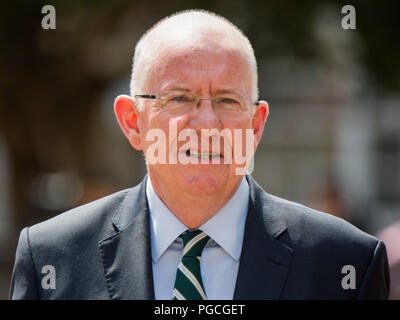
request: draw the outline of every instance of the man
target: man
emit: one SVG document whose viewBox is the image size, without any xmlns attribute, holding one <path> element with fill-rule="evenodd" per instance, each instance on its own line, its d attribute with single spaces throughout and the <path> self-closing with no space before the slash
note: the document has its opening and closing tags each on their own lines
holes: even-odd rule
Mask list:
<svg viewBox="0 0 400 320">
<path fill-rule="evenodd" d="M 134 149 L 143 151 L 146 158 L 148 174 L 139 185 L 77 208 L 44 222 L 22 230 L 17 251 L 11 289 L 11 299 L 387 299 L 389 290 L 389 278 L 385 246 L 381 241 L 359 230 L 343 220 L 267 194 L 244 170 L 250 163 L 237 156 L 246 153 L 245 160 L 251 158 L 261 138 L 268 112 L 268 102 L 258 100 L 256 60 L 250 42 L 237 28 L 223 18 L 205 11 L 185 11 L 164 19 L 146 32 L 135 48 L 130 96 L 119 96 L 115 102 L 115 111 L 119 124 Z M 253 135 L 248 140 L 249 130 Z"/>
</svg>

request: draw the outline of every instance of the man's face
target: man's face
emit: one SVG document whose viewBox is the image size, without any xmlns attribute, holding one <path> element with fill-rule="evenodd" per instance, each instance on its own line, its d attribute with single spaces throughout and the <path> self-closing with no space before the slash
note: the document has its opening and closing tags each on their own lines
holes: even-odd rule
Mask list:
<svg viewBox="0 0 400 320">
<path fill-rule="evenodd" d="M 246 129 L 253 128 L 255 117 L 259 118 L 256 122 L 262 131 L 267 111 L 254 113 L 254 107 L 251 95 L 252 89 L 252 80 L 249 65 L 246 59 L 236 50 L 215 45 L 190 46 L 178 49 L 171 46 L 163 49 L 147 78 L 144 84 L 144 94 L 154 94 L 158 96 L 164 96 L 166 92 L 177 91 L 187 92 L 203 99 L 210 99 L 223 95 L 231 97 L 237 97 L 244 104 L 236 111 L 224 110 L 215 108 L 210 100 L 203 100 L 196 106 L 183 112 L 178 112 L 173 108 L 169 108 L 156 100 L 146 99 L 141 101 L 143 108 L 139 115 L 137 123 L 142 149 L 148 161 L 148 171 L 155 183 L 162 184 L 165 188 L 194 197 L 206 197 L 212 195 L 217 195 L 223 190 L 232 189 L 232 195 L 242 177 L 237 174 L 236 168 L 245 166 L 235 162 L 235 149 L 240 148 L 240 155 L 246 155 Z M 178 158 L 177 163 L 158 164 L 152 164 L 148 151 L 154 144 L 153 140 L 149 141 L 146 137 L 154 129 L 161 130 L 165 133 L 167 162 L 170 150 L 175 150 L 173 146 L 177 146 Z M 212 137 L 202 135 L 202 129 L 214 129 L 231 133 L 232 140 L 225 149 L 226 140 L 221 137 L 219 141 L 219 164 L 213 164 L 210 158 L 207 165 L 199 158 L 199 154 L 212 151 Z M 189 137 L 183 141 L 178 140 L 179 135 L 184 129 L 189 129 L 196 134 L 196 143 L 188 144 Z M 234 129 L 240 129 L 241 143 L 234 139 Z M 170 135 L 170 127 L 177 127 L 176 135 Z M 178 160 L 185 156 L 188 161 L 184 164 Z M 254 151 L 259 139 L 250 147 Z M 232 161 L 223 161 L 228 157 Z"/>
</svg>

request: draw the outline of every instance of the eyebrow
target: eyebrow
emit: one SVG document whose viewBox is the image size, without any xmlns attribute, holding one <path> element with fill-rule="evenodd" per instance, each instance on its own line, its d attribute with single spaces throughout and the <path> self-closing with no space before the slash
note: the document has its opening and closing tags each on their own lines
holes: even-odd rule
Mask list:
<svg viewBox="0 0 400 320">
<path fill-rule="evenodd" d="M 166 87 L 161 89 L 161 92 L 172 91 L 194 92 L 196 92 L 196 91 L 189 89 L 187 88 L 189 87 L 179 86 L 180 85 L 176 86 L 173 85 L 169 86 L 167 85 Z M 212 93 L 213 95 L 224 94 L 230 94 L 239 95 L 232 89 L 217 89 Z"/>
<path fill-rule="evenodd" d="M 178 86 L 170 85 L 172 86 L 167 85 L 167 86 L 161 89 L 161 92 L 170 91 L 176 90 L 177 91 L 192 92 L 192 90 L 187 88 L 187 87 Z"/>
<path fill-rule="evenodd" d="M 219 90 L 215 90 L 214 93 L 215 94 L 233 94 L 238 95 L 236 91 L 229 89 L 217 89 Z"/>
</svg>

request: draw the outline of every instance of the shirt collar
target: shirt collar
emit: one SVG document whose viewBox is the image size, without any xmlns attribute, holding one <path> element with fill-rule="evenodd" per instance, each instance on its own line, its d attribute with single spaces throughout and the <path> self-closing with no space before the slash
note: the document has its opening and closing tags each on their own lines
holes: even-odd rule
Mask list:
<svg viewBox="0 0 400 320">
<path fill-rule="evenodd" d="M 205 232 L 213 240 L 220 246 L 234 259 L 238 261 L 241 253 L 243 238 L 249 198 L 249 186 L 244 176 L 238 188 L 230 200 L 214 215 L 201 226 L 198 228 Z M 150 213 L 151 245 L 153 262 L 157 262 L 160 257 L 167 249 L 179 236 L 183 232 L 188 229 L 165 205 L 155 192 L 151 183 L 150 176 L 148 176 L 146 188 L 146 192 Z"/>
<path fill-rule="evenodd" d="M 181 233 L 188 229 L 165 205 L 155 192 L 151 183 L 150 176 L 148 176 L 146 187 L 146 194 L 148 202 L 150 214 L 150 230 L 151 240 L 152 258 L 153 262 L 157 262 L 160 257 L 165 251 L 175 240 Z"/>
</svg>

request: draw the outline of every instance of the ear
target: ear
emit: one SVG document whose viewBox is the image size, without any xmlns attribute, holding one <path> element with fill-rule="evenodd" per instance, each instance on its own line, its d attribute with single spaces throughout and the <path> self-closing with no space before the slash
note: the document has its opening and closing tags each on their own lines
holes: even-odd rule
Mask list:
<svg viewBox="0 0 400 320">
<path fill-rule="evenodd" d="M 138 119 L 140 114 L 137 108 L 136 102 L 130 96 L 124 95 L 120 95 L 115 99 L 114 106 L 114 111 L 120 126 L 123 132 L 129 141 L 133 148 L 137 150 L 142 150 L 141 140 L 140 133 L 138 125 Z"/>
<path fill-rule="evenodd" d="M 269 112 L 269 106 L 267 102 L 262 100 L 260 100 L 258 104 L 257 108 L 253 115 L 252 122 L 252 127 L 254 130 L 254 134 L 255 138 L 254 141 L 255 145 L 254 147 L 254 151 L 256 151 L 258 145 L 260 140 L 261 140 L 262 135 Z"/>
</svg>

